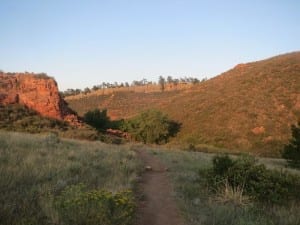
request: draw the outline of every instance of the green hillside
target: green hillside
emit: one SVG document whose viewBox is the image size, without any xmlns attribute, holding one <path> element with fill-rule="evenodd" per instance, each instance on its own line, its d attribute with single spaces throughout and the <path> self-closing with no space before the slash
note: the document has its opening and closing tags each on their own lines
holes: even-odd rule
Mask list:
<svg viewBox="0 0 300 225">
<path fill-rule="evenodd" d="M 235 152 L 248 151 L 260 155 L 276 155 L 290 136 L 290 125 L 297 122 L 300 117 L 300 52 L 294 52 L 264 60 L 245 64 L 241 64 L 226 72 L 212 79 L 193 86 L 189 89 L 183 90 L 150 93 L 118 92 L 108 95 L 87 95 L 79 99 L 66 98 L 70 107 L 82 115 L 86 111 L 94 108 L 107 109 L 110 116 L 114 119 L 129 118 L 146 109 L 155 108 L 169 114 L 170 118 L 182 123 L 181 131 L 170 143 L 185 147 L 191 144 L 197 148 L 201 148 L 205 144 L 223 147 Z"/>
</svg>

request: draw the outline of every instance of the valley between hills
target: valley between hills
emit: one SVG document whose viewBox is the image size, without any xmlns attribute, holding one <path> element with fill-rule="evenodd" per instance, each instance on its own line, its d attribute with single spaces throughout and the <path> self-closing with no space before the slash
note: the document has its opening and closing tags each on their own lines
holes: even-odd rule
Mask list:
<svg viewBox="0 0 300 225">
<path fill-rule="evenodd" d="M 294 52 L 255 62 L 241 64 L 209 80 L 180 82 L 169 79 L 159 84 L 147 84 L 100 89 L 66 96 L 59 92 L 55 79 L 44 74 L 0 72 L 0 225 L 75 225 L 200 225 L 271 225 L 300 225 L 300 171 L 299 144 L 300 134 L 300 95 L 300 52 Z"/>
</svg>

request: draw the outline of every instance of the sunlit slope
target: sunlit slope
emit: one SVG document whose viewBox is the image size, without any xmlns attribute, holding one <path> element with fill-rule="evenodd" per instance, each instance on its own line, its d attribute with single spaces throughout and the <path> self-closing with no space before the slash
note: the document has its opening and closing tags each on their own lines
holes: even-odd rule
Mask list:
<svg viewBox="0 0 300 225">
<path fill-rule="evenodd" d="M 196 147 L 200 144 L 208 144 L 228 148 L 234 151 L 247 151 L 264 155 L 276 155 L 290 136 L 290 125 L 300 119 L 300 52 L 295 52 L 260 61 L 239 65 L 228 71 L 214 78 L 185 90 L 150 93 L 138 93 L 130 92 L 86 97 L 74 100 L 67 100 L 71 108 L 82 114 L 90 109 L 99 108 L 107 108 L 110 115 L 114 118 L 128 118 L 146 109 L 156 108 L 168 113 L 170 117 L 182 123 L 181 131 L 172 142 L 185 146 L 192 144 Z"/>
</svg>

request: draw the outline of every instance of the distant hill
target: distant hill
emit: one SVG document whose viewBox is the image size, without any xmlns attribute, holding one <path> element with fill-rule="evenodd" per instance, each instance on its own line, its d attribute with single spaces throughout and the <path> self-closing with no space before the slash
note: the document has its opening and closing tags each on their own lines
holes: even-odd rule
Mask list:
<svg viewBox="0 0 300 225">
<path fill-rule="evenodd" d="M 184 147 L 193 144 L 196 148 L 207 144 L 230 149 L 235 152 L 247 151 L 260 155 L 277 155 L 290 136 L 290 125 L 297 122 L 300 118 L 300 52 L 294 52 L 255 62 L 240 64 L 228 71 L 210 80 L 194 85 L 187 89 L 161 92 L 143 93 L 129 92 L 117 92 L 106 95 L 88 95 L 75 99 L 66 99 L 70 107 L 82 115 L 86 111 L 94 108 L 107 109 L 110 116 L 114 119 L 129 118 L 146 109 L 155 108 L 163 111 L 169 114 L 171 118 L 183 124 L 180 133 L 173 139 L 171 144 L 178 144 Z"/>
</svg>

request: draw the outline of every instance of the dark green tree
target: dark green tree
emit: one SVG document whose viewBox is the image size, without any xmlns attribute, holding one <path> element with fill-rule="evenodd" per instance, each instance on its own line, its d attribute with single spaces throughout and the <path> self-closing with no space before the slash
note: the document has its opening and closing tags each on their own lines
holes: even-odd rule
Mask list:
<svg viewBox="0 0 300 225">
<path fill-rule="evenodd" d="M 98 109 L 93 109 L 95 110 L 88 111 L 88 112 L 84 114 L 84 122 L 97 129 L 98 130 L 102 131 L 107 129 L 110 125 L 110 119 L 107 115 L 107 111 L 106 109 L 102 110 L 102 111 Z"/>
<path fill-rule="evenodd" d="M 91 92 L 90 88 L 86 87 L 83 92 L 85 94 L 87 94 Z"/>
<path fill-rule="evenodd" d="M 167 82 L 170 84 L 173 83 L 173 79 L 172 76 L 168 76 L 167 78 Z"/>
<path fill-rule="evenodd" d="M 292 133 L 292 137 L 287 145 L 285 145 L 282 153 L 282 157 L 286 159 L 289 165 L 293 167 L 300 168 L 300 122 L 299 120 L 297 127 L 296 125 L 292 125 L 291 128 Z"/>
<path fill-rule="evenodd" d="M 159 83 L 161 91 L 164 91 L 165 89 L 165 84 L 166 82 L 164 77 L 160 76 L 159 79 L 158 83 Z"/>
<path fill-rule="evenodd" d="M 196 84 L 200 82 L 199 79 L 195 78 L 191 78 L 191 82 L 192 84 Z"/>
</svg>

